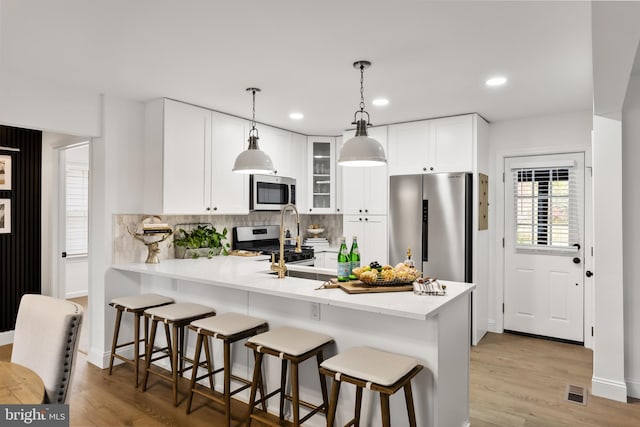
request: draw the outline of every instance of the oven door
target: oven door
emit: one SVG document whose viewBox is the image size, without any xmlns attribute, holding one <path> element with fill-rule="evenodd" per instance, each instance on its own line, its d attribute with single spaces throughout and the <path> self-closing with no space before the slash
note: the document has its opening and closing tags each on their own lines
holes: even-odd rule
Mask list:
<svg viewBox="0 0 640 427">
<path fill-rule="evenodd" d="M 266 175 L 252 175 L 250 181 L 250 209 L 264 211 L 279 210 L 288 203 L 295 203 L 295 196 L 293 192 L 295 189 L 295 179 L 291 178 Z"/>
</svg>

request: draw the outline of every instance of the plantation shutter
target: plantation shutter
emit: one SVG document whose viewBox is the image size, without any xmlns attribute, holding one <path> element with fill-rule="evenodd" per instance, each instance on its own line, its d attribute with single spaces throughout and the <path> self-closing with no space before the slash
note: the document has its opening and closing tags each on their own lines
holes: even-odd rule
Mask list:
<svg viewBox="0 0 640 427">
<path fill-rule="evenodd" d="M 571 252 L 575 251 L 574 244 L 580 241 L 580 232 L 579 215 L 583 203 L 578 184 L 575 163 L 566 161 L 548 163 L 544 166 L 533 164 L 520 164 L 513 165 L 511 171 L 515 221 L 515 246 L 517 251 L 540 251 L 557 250 Z"/>
<path fill-rule="evenodd" d="M 66 162 L 66 167 L 65 171 L 66 179 L 66 251 L 68 255 L 86 255 L 88 252 L 88 205 L 89 173 L 87 164 L 72 162 Z"/>
</svg>

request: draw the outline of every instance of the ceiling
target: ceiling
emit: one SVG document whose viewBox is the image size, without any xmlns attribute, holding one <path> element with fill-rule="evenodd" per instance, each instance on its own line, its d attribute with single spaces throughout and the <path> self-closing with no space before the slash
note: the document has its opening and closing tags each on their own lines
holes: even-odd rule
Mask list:
<svg viewBox="0 0 640 427">
<path fill-rule="evenodd" d="M 102 0 L 0 0 L 0 69 L 62 85 L 144 101 L 163 96 L 250 118 L 252 101 L 244 89 L 255 85 L 263 90 L 257 95 L 256 120 L 306 134 L 336 135 L 349 126 L 359 102 L 359 73 L 351 64 L 358 59 L 369 59 L 374 65 L 365 72 L 365 97 L 373 124 L 381 124 L 474 112 L 492 121 L 592 108 L 591 23 L 589 2 L 460 2 L 328 0 L 230 1 L 208 0 Z M 488 89 L 484 80 L 498 74 L 509 77 L 506 86 Z M 391 100 L 387 107 L 370 106 L 370 100 L 381 95 Z M 301 110 L 306 118 L 293 122 L 287 114 Z"/>
</svg>

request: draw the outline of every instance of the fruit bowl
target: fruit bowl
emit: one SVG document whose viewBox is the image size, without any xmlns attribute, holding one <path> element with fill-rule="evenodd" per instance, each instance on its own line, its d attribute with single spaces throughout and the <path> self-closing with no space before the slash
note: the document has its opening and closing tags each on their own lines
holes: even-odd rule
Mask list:
<svg viewBox="0 0 640 427">
<path fill-rule="evenodd" d="M 311 228 L 307 229 L 307 231 L 309 234 L 316 235 L 316 236 L 324 232 L 324 228 Z"/>
</svg>

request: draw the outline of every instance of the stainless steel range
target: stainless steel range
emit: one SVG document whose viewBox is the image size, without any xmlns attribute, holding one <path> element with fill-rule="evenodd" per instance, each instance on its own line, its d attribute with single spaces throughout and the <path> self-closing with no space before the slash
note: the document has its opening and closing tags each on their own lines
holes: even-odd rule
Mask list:
<svg viewBox="0 0 640 427">
<path fill-rule="evenodd" d="M 279 262 L 279 245 L 280 225 L 263 225 L 261 226 L 245 226 L 233 227 L 232 232 L 232 244 L 234 249 L 253 251 L 262 251 L 263 254 L 269 255 L 274 254 L 275 258 L 275 262 Z M 302 251 L 298 253 L 295 250 L 295 245 L 285 245 L 284 256 L 285 263 L 312 266 L 314 265 L 314 252 L 313 247 L 305 246 L 301 247 Z"/>
</svg>

